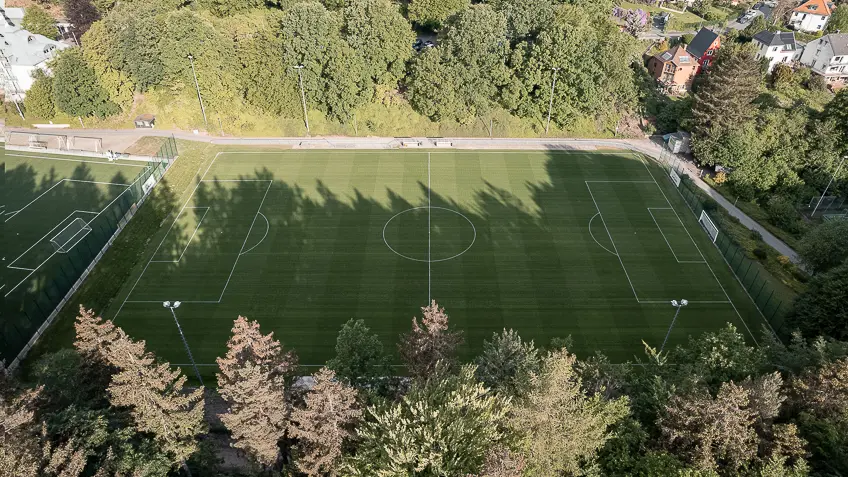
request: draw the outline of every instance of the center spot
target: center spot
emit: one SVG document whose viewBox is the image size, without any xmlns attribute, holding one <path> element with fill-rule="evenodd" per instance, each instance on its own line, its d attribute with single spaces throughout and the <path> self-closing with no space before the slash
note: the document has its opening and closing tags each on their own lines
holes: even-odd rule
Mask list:
<svg viewBox="0 0 848 477">
<path fill-rule="evenodd" d="M 476 230 L 472 222 L 464 215 L 452 209 L 434 206 L 430 207 L 424 206 L 409 209 L 396 214 L 387 221 L 383 230 L 383 239 L 388 248 L 397 255 L 410 260 L 424 262 L 439 262 L 456 258 L 468 251 L 473 245 L 476 238 Z"/>
</svg>

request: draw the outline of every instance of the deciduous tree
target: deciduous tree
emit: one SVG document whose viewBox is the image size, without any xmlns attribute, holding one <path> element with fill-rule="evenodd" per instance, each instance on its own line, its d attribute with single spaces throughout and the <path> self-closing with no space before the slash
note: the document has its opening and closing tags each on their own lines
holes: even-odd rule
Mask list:
<svg viewBox="0 0 848 477">
<path fill-rule="evenodd" d="M 78 37 L 80 37 L 87 32 L 91 25 L 96 21 L 100 19 L 100 15 L 97 9 L 94 5 L 91 0 L 63 0 L 63 9 L 65 16 L 72 26 Z"/>
<path fill-rule="evenodd" d="M 39 118 L 49 119 L 53 118 L 55 114 L 53 84 L 53 77 L 46 75 L 41 69 L 36 69 L 33 73 L 33 84 L 27 92 L 24 103 L 27 114 Z"/>
<path fill-rule="evenodd" d="M 343 34 L 346 41 L 357 54 L 364 57 L 367 73 L 376 84 L 396 86 L 397 81 L 405 75 L 405 63 L 411 58 L 413 51 L 411 46 L 415 36 L 408 21 L 401 15 L 398 5 L 387 0 L 353 0 L 346 3 L 343 12 Z"/>
<path fill-rule="evenodd" d="M 235 447 L 246 450 L 263 466 L 272 467 L 279 459 L 278 441 L 284 436 L 289 424 L 289 402 L 286 392 L 285 380 L 296 367 L 296 358 L 293 352 L 284 353 L 279 341 L 275 340 L 272 333 L 263 336 L 258 323 L 239 316 L 234 322 L 231 336 L 227 343 L 227 354 L 217 360 L 220 371 L 217 376 L 220 394 L 228 406 L 227 412 L 219 416 L 232 435 Z"/>
<path fill-rule="evenodd" d="M 505 426 L 510 407 L 508 400 L 494 395 L 474 378 L 474 366 L 464 366 L 458 374 L 451 374 L 442 366 L 430 379 L 417 381 L 409 392 L 400 402 L 372 407 L 367 412 L 371 417 L 357 429 L 360 446 L 347 465 L 347 471 L 352 475 L 370 476 L 381 475 L 465 475 L 479 472 L 491 450 L 511 442 L 511 433 Z"/>
<path fill-rule="evenodd" d="M 298 469 L 309 476 L 337 475 L 340 467 L 344 443 L 352 437 L 352 427 L 359 419 L 362 413 L 356 402 L 356 390 L 336 380 L 334 372 L 325 367 L 313 375 L 314 383 L 306 395 L 304 408 L 296 408 L 292 413 L 292 436 L 297 439 L 299 452 L 296 462 Z"/>
<path fill-rule="evenodd" d="M 798 252 L 805 265 L 807 270 L 813 273 L 821 273 L 829 270 L 841 264 L 848 256 L 848 221 L 834 220 L 826 221 L 810 230 L 802 239 Z"/>
<path fill-rule="evenodd" d="M 422 308 L 423 315 L 420 325 L 417 318 L 412 319 L 412 329 L 409 333 L 402 335 L 398 346 L 401 357 L 407 366 L 412 376 L 419 378 L 426 378 L 434 372 L 438 363 L 448 367 L 454 365 L 456 350 L 463 341 L 461 333 L 448 330 L 448 316 L 443 309 L 439 307 L 434 299 L 430 305 Z"/>
<path fill-rule="evenodd" d="M 109 101 L 107 96 L 101 87 L 93 70 L 85 61 L 80 50 L 76 48 L 71 48 L 61 52 L 51 65 L 53 71 L 55 103 L 57 108 L 65 113 L 77 116 L 105 116 L 116 113 L 118 109 L 117 105 Z"/>
<path fill-rule="evenodd" d="M 55 21 L 46 10 L 37 5 L 32 5 L 26 8 L 21 24 L 24 29 L 32 33 L 42 35 L 48 38 L 56 40 L 58 33 Z"/>
<path fill-rule="evenodd" d="M 611 427 L 629 413 L 627 398 L 607 400 L 598 395 L 588 397 L 583 393 L 581 380 L 575 369 L 576 357 L 563 349 L 551 352 L 544 358 L 541 371 L 532 377 L 532 388 L 524 403 L 515 408 L 510 427 L 523 434 L 522 447 L 527 460 L 528 471 L 532 474 L 569 474 L 578 472 L 582 463 L 592 463 L 596 453 L 612 435 Z"/>
<path fill-rule="evenodd" d="M 408 17 L 410 21 L 435 28 L 437 28 L 450 17 L 466 8 L 470 5 L 470 0 L 412 0 L 408 7 Z"/>
<path fill-rule="evenodd" d="M 336 356 L 327 362 L 327 367 L 334 371 L 336 377 L 341 380 L 357 387 L 369 384 L 376 378 L 384 377 L 390 375 L 390 368 L 379 337 L 371 333 L 363 320 L 351 319 L 343 325 L 337 337 L 336 349 Z"/>
<path fill-rule="evenodd" d="M 796 299 L 789 317 L 789 322 L 791 326 L 799 330 L 806 336 L 814 336 L 819 334 L 839 340 L 848 340 L 848 311 L 843 305 L 848 298 L 848 261 L 826 272 L 816 275 L 811 281 L 807 289 L 800 295 Z"/>
</svg>

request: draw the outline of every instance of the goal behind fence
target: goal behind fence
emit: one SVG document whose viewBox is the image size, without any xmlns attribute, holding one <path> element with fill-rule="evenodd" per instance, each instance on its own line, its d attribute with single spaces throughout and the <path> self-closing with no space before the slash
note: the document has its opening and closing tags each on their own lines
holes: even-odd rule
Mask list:
<svg viewBox="0 0 848 477">
<path fill-rule="evenodd" d="M 72 222 L 55 235 L 50 241 L 53 245 L 57 253 L 67 253 L 88 234 L 92 230 L 86 221 L 81 218 L 75 218 Z"/>
<path fill-rule="evenodd" d="M 717 239 L 719 230 L 715 224 L 703 209 L 698 220 L 701 225 L 709 235 L 712 242 L 715 243 Z"/>
</svg>

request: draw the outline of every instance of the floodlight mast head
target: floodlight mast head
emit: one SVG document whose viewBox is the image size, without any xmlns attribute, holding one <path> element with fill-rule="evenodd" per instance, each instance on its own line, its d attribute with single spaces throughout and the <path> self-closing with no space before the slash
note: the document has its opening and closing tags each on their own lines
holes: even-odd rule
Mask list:
<svg viewBox="0 0 848 477">
<path fill-rule="evenodd" d="M 687 306 L 688 304 L 688 300 L 684 299 L 682 299 L 681 302 L 681 306 Z M 180 302 L 177 302 L 177 307 L 179 303 Z"/>
<path fill-rule="evenodd" d="M 181 304 L 181 302 L 179 301 L 175 301 L 173 305 L 174 308 L 178 308 Z M 684 305 L 686 304 L 684 299 Z"/>
<path fill-rule="evenodd" d="M 166 301 L 164 302 L 163 303 L 163 307 L 169 308 L 171 304 L 170 305 L 170 301 Z"/>
<path fill-rule="evenodd" d="M 677 307 L 679 306 L 678 301 L 676 300 L 671 300 L 671 302 L 672 306 Z M 164 305 L 167 306 L 169 305 Z"/>
</svg>

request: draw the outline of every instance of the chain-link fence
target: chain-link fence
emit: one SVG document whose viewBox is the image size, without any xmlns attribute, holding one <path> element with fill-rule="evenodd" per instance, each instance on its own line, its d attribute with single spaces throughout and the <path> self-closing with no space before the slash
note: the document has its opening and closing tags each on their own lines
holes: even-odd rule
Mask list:
<svg viewBox="0 0 848 477">
<path fill-rule="evenodd" d="M 722 222 L 715 217 L 717 204 L 709 199 L 694 185 L 687 172 L 682 161 L 674 155 L 667 152 L 660 156 L 669 172 L 673 169 L 681 178 L 680 184 L 677 188 L 686 203 L 698 218 L 704 210 L 716 226 L 718 233 L 714 243 L 732 271 L 751 297 L 759 310 L 765 318 L 774 331 L 779 332 L 783 326 L 789 306 L 776 291 L 774 284 L 776 280 L 765 268 L 761 263 L 750 258 L 747 251 L 736 242 L 722 227 Z"/>
<path fill-rule="evenodd" d="M 159 151 L 128 187 L 88 223 L 90 231 L 65 253 L 56 253 L 31 275 L 27 283 L 5 299 L 3 318 L 0 322 L 0 359 L 13 366 L 28 352 L 31 345 L 52 321 L 54 317 L 82 283 L 118 234 L 127 224 L 144 201 L 152 188 L 163 176 L 177 156 L 176 140 L 172 137 L 165 139 Z"/>
</svg>

